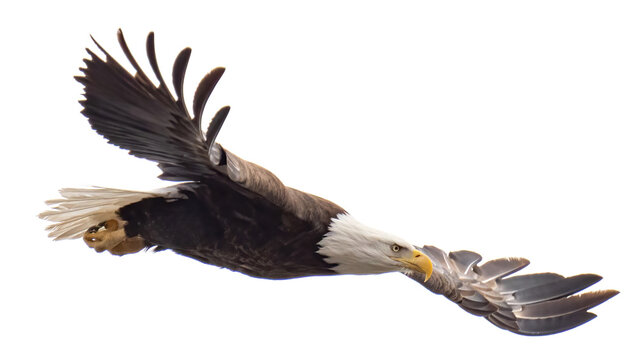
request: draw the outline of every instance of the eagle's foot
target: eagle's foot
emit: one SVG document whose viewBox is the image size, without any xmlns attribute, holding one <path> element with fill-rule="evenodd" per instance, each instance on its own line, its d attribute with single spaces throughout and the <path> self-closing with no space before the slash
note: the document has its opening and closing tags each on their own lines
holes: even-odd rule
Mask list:
<svg viewBox="0 0 639 360">
<path fill-rule="evenodd" d="M 97 252 L 109 251 L 112 255 L 123 255 L 137 252 L 145 248 L 144 240 L 139 236 L 131 237 L 127 237 L 121 222 L 115 219 L 111 219 L 90 228 L 86 231 L 83 237 L 86 244 Z"/>
</svg>

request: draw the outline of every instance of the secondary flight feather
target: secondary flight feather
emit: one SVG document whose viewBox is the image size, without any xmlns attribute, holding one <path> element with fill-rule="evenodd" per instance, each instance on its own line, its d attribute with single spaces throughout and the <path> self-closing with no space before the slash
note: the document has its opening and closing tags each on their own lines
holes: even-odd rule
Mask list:
<svg viewBox="0 0 639 360">
<path fill-rule="evenodd" d="M 203 112 L 206 102 L 224 73 L 224 68 L 216 68 L 204 76 L 195 92 L 191 116 L 184 99 L 183 83 L 191 51 L 188 47 L 178 54 L 172 72 L 173 95 L 161 74 L 156 57 L 153 32 L 147 36 L 146 52 L 155 80 L 151 79 L 140 67 L 119 30 L 118 41 L 135 74 L 131 74 L 94 40 L 104 59 L 87 49 L 89 56 L 77 79 L 84 87 L 83 112 L 93 129 L 113 144 L 129 151 L 132 155 L 156 162 L 162 171 L 160 179 L 180 182 L 159 190 L 144 192 L 104 188 L 61 189 L 61 199 L 47 201 L 52 208 L 39 216 L 53 223 L 47 229 L 54 239 L 82 238 L 88 246 L 99 252 L 108 251 L 115 255 L 131 254 L 147 248 L 159 251 L 168 249 L 197 260 L 259 278 L 286 279 L 317 275 L 403 273 L 433 292 L 443 295 L 468 312 L 485 318 L 496 326 L 519 334 L 532 335 L 552 334 L 576 327 L 596 317 L 589 310 L 617 294 L 614 290 L 599 291 L 575 294 L 599 281 L 601 276 L 588 274 L 566 277 L 553 273 L 511 275 L 529 264 L 524 258 L 503 258 L 482 263 L 480 254 L 469 251 L 445 252 L 433 246 L 416 246 L 400 238 L 360 223 L 351 214 L 330 201 L 286 186 L 271 172 L 237 156 L 216 142 L 216 138 L 230 110 L 229 106 L 221 107 L 203 132 Z"/>
</svg>

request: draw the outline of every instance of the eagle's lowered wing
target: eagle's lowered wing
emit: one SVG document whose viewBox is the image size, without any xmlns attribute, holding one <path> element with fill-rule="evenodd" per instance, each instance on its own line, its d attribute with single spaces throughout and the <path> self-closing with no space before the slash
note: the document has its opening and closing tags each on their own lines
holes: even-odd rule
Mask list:
<svg viewBox="0 0 639 360">
<path fill-rule="evenodd" d="M 498 327 L 523 335 L 547 335 L 571 329 L 593 319 L 596 315 L 587 311 L 619 293 L 615 290 L 596 291 L 573 295 L 601 280 L 600 275 L 586 274 L 566 277 L 553 273 L 542 273 L 514 276 L 508 276 L 529 265 L 528 260 L 521 258 L 505 258 L 492 260 L 480 265 L 482 258 L 479 254 L 469 251 L 458 251 L 447 254 L 438 248 L 431 246 L 424 246 L 420 249 L 432 260 L 434 269 L 431 278 L 424 284 L 424 275 L 417 273 L 407 275 L 433 292 L 445 296 L 471 314 L 482 316 Z"/>
</svg>

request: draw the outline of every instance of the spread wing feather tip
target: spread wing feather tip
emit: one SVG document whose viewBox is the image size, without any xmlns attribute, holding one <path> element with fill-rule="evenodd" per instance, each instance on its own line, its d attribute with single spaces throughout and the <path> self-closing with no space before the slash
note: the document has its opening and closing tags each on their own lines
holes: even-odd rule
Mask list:
<svg viewBox="0 0 639 360">
<path fill-rule="evenodd" d="M 161 169 L 170 168 L 172 173 L 160 175 L 161 178 L 179 181 L 190 181 L 214 178 L 219 174 L 209 159 L 208 152 L 210 143 L 205 139 L 200 123 L 204 107 L 212 92 L 224 72 L 224 68 L 216 68 L 203 78 L 195 93 L 193 108 L 196 117 L 191 118 L 184 101 L 183 83 L 191 51 L 188 47 L 179 53 L 174 63 L 172 80 L 177 100 L 171 94 L 160 72 L 155 53 L 154 34 L 150 33 L 147 38 L 146 49 L 148 60 L 159 84 L 157 87 L 141 68 L 128 47 L 121 30 L 118 33 L 118 41 L 128 61 L 135 70 L 135 75 L 131 74 L 124 68 L 94 40 L 97 46 L 105 56 L 105 61 L 88 49 L 89 58 L 84 60 L 85 67 L 81 68 L 82 75 L 75 78 L 84 86 L 83 114 L 89 119 L 91 126 L 111 143 L 128 150 L 130 154 L 157 162 Z M 212 125 L 217 135 L 228 112 L 228 106 L 221 109 Z"/>
</svg>

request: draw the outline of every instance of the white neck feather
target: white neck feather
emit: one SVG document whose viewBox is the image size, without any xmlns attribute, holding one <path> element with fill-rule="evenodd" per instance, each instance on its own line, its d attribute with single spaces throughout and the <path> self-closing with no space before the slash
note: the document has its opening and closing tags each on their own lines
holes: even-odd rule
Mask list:
<svg viewBox="0 0 639 360">
<path fill-rule="evenodd" d="M 341 274 L 378 274 L 400 270 L 397 262 L 387 257 L 388 250 L 392 244 L 398 244 L 406 248 L 414 247 L 400 238 L 367 226 L 357 221 L 350 214 L 339 214 L 332 221 L 329 227 L 329 231 L 318 244 L 320 248 L 317 252 L 326 257 L 325 261 L 330 264 L 334 264 L 333 270 Z"/>
</svg>

